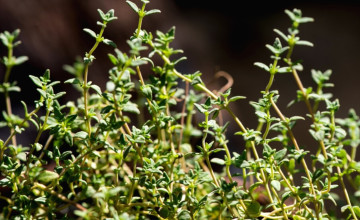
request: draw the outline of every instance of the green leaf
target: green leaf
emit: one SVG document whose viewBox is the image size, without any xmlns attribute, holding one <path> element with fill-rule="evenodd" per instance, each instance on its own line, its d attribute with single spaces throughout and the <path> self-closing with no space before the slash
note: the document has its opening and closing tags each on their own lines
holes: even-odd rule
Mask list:
<svg viewBox="0 0 360 220">
<path fill-rule="evenodd" d="M 353 209 L 355 213 L 357 216 L 358 217 L 360 217 L 360 210 L 359 206 L 353 206 Z"/>
<path fill-rule="evenodd" d="M 256 111 L 255 113 L 258 117 L 263 119 L 267 119 L 268 117 L 267 113 L 260 111 Z"/>
<path fill-rule="evenodd" d="M 169 213 L 169 208 L 166 206 L 165 206 L 161 208 L 160 207 L 159 214 L 162 218 L 167 218 L 168 217 L 170 212 Z"/>
<path fill-rule="evenodd" d="M 23 105 L 25 116 L 26 118 L 28 115 L 28 109 L 26 103 L 23 101 L 21 101 L 22 106 Z"/>
<path fill-rule="evenodd" d="M 296 18 L 295 14 L 291 11 L 286 9 L 285 12 L 293 22 L 294 20 L 295 22 Z M 296 10 L 298 9 L 293 9 Z M 300 13 L 301 15 L 301 10 Z"/>
<path fill-rule="evenodd" d="M 324 174 L 324 170 L 322 169 L 318 169 L 313 173 L 312 180 L 314 182 L 318 179 Z"/>
<path fill-rule="evenodd" d="M 101 42 L 105 43 L 105 44 L 113 47 L 116 48 L 117 46 L 113 41 L 108 39 L 105 39 Z"/>
<path fill-rule="evenodd" d="M 153 61 L 149 58 L 145 57 L 142 57 L 141 60 L 146 62 L 151 63 L 152 67 L 154 67 L 155 66 Z"/>
<path fill-rule="evenodd" d="M 150 86 L 148 85 L 144 85 L 140 87 L 142 93 L 146 98 L 151 100 L 152 98 L 152 90 Z"/>
<path fill-rule="evenodd" d="M 162 12 L 158 9 L 153 9 L 151 10 L 146 12 L 145 15 L 148 15 L 156 13 L 160 13 Z"/>
<path fill-rule="evenodd" d="M 5 34 L 1 33 L 0 34 L 0 39 L 4 45 L 5 46 L 7 47 L 9 44 L 9 42 Z"/>
<path fill-rule="evenodd" d="M 301 216 L 297 215 L 292 215 L 293 219 L 294 220 L 306 220 L 308 219 Z"/>
<path fill-rule="evenodd" d="M 138 6 L 134 3 L 128 0 L 128 1 L 125 2 L 128 3 L 131 8 L 137 13 L 139 13 L 140 10 L 139 10 Z"/>
<path fill-rule="evenodd" d="M 261 205 L 256 201 L 252 201 L 247 207 L 247 212 L 251 218 L 254 218 L 259 216 L 261 212 Z"/>
<path fill-rule="evenodd" d="M 42 87 L 42 83 L 40 79 L 38 77 L 31 75 L 29 75 L 30 78 L 36 86 L 41 87 Z"/>
<path fill-rule="evenodd" d="M 74 84 L 76 85 L 77 84 L 81 84 L 80 80 L 76 78 L 72 78 L 67 80 L 63 83 L 67 83 Z"/>
<path fill-rule="evenodd" d="M 315 20 L 313 18 L 309 17 L 303 17 L 299 19 L 298 20 L 299 23 L 305 23 L 312 22 Z"/>
<path fill-rule="evenodd" d="M 279 54 L 278 50 L 272 46 L 268 44 L 264 45 L 274 54 Z"/>
<path fill-rule="evenodd" d="M 282 68 L 278 68 L 277 71 L 279 73 L 287 73 L 292 72 L 292 69 L 289 67 L 280 67 Z"/>
<path fill-rule="evenodd" d="M 68 125 L 72 124 L 76 118 L 77 116 L 77 114 L 72 114 L 74 115 L 70 115 L 66 116 L 65 123 Z"/>
<path fill-rule="evenodd" d="M 106 20 L 107 17 L 106 16 L 102 10 L 101 9 L 97 9 L 98 12 L 102 20 Z"/>
<path fill-rule="evenodd" d="M 21 134 L 19 133 L 23 133 L 21 132 L 25 129 L 23 128 L 18 127 L 20 126 L 15 126 L 15 129 L 14 129 L 16 133 Z"/>
<path fill-rule="evenodd" d="M 299 40 L 298 42 L 297 40 L 295 44 L 297 45 L 301 45 L 313 47 L 314 46 L 313 43 L 309 42 L 310 41 Z"/>
<path fill-rule="evenodd" d="M 35 143 L 34 146 L 36 150 L 36 151 L 40 151 L 42 148 L 43 147 L 42 144 L 38 143 Z"/>
<path fill-rule="evenodd" d="M 35 199 L 34 200 L 34 201 L 42 204 L 46 204 L 47 203 L 47 199 L 44 195 L 44 197 L 39 197 Z"/>
<path fill-rule="evenodd" d="M 118 63 L 117 58 L 112 54 L 108 54 L 108 56 L 113 65 L 117 65 Z"/>
<path fill-rule="evenodd" d="M 88 215 L 87 214 L 85 211 L 77 210 L 75 210 L 74 213 L 75 215 L 83 218 L 84 219 L 85 217 L 86 219 Z"/>
<path fill-rule="evenodd" d="M 274 33 L 275 32 L 282 38 L 286 41 L 288 41 L 288 38 L 284 33 L 277 29 L 274 29 Z"/>
<path fill-rule="evenodd" d="M 246 97 L 244 96 L 235 96 L 231 97 L 228 101 L 229 103 L 232 102 L 242 99 L 246 99 Z"/>
<path fill-rule="evenodd" d="M 220 94 L 225 98 L 226 98 L 230 95 L 231 91 L 231 86 L 230 88 L 226 90 L 223 94 Z"/>
<path fill-rule="evenodd" d="M 196 76 L 192 79 L 191 84 L 193 86 L 197 84 L 202 84 L 202 81 L 200 76 Z"/>
<path fill-rule="evenodd" d="M 285 192 L 282 196 L 282 203 L 284 203 L 292 194 L 292 192 L 290 191 Z"/>
<path fill-rule="evenodd" d="M 51 171 L 45 170 L 46 171 L 42 171 L 38 177 L 38 181 L 42 182 L 43 183 L 47 183 L 57 179 L 58 177 L 59 179 L 59 174 L 56 173 Z"/>
<path fill-rule="evenodd" d="M 72 135 L 70 131 L 69 131 L 65 133 L 64 138 L 65 142 L 69 144 L 71 146 L 73 146 L 73 139 Z"/>
<path fill-rule="evenodd" d="M 15 176 L 20 176 L 25 167 L 25 166 L 26 165 L 22 164 L 17 168 L 16 169 L 14 173 L 15 173 Z"/>
<path fill-rule="evenodd" d="M 0 186 L 10 186 L 11 185 L 11 181 L 7 178 L 4 178 L 0 180 Z"/>
<path fill-rule="evenodd" d="M 54 100 L 59 98 L 66 94 L 66 92 L 60 92 L 56 94 L 55 94 L 53 98 Z"/>
<path fill-rule="evenodd" d="M 147 64 L 147 61 L 144 59 L 136 59 L 138 60 L 134 60 L 131 62 L 131 66 L 135 66 L 134 67 L 142 65 Z"/>
<path fill-rule="evenodd" d="M 22 153 L 18 153 L 16 157 L 20 160 L 25 162 L 27 160 L 27 156 L 25 152 L 20 152 Z"/>
<path fill-rule="evenodd" d="M 130 151 L 132 147 L 131 145 L 127 147 L 124 151 L 123 156 L 124 161 L 125 159 L 130 152 Z"/>
<path fill-rule="evenodd" d="M 74 136 L 74 138 L 86 139 L 88 137 L 88 133 L 84 131 L 81 131 L 77 132 Z"/>
<path fill-rule="evenodd" d="M 109 189 L 107 193 L 109 197 L 113 197 L 117 195 L 119 195 L 117 194 L 121 191 L 121 187 L 113 187 L 115 188 L 111 188 L 110 191 Z"/>
<path fill-rule="evenodd" d="M 16 57 L 14 65 L 19 65 L 27 61 L 28 59 L 28 57 L 26 56 L 21 56 L 17 58 Z"/>
<path fill-rule="evenodd" d="M 178 217 L 177 215 L 178 220 L 190 220 L 192 219 L 189 211 L 187 210 L 181 210 L 178 215 Z"/>
<path fill-rule="evenodd" d="M 324 140 L 325 136 L 325 132 L 323 130 L 315 131 L 310 129 L 309 131 L 313 138 L 318 141 Z"/>
<path fill-rule="evenodd" d="M 207 110 L 203 108 L 200 104 L 194 103 L 194 105 L 198 110 L 200 112 L 204 114 L 206 111 Z"/>
<path fill-rule="evenodd" d="M 273 180 L 272 179 L 271 184 L 273 188 L 274 186 L 275 190 L 280 191 L 281 187 L 281 185 L 279 181 L 277 180 Z"/>
<path fill-rule="evenodd" d="M 140 110 L 138 108 L 136 104 L 128 102 L 123 108 L 123 111 L 137 114 L 140 114 Z"/>
<path fill-rule="evenodd" d="M 106 90 L 109 92 L 113 92 L 115 90 L 116 86 L 114 82 L 110 81 L 109 80 L 106 84 Z"/>
<path fill-rule="evenodd" d="M 287 152 L 287 149 L 285 148 L 281 150 L 276 152 L 274 155 L 274 159 L 279 162 L 283 159 Z"/>
<path fill-rule="evenodd" d="M 84 58 L 83 59 L 83 60 L 85 64 L 90 64 L 88 63 L 94 62 L 92 61 L 96 58 L 92 55 L 88 55 L 90 54 L 86 53 Z"/>
<path fill-rule="evenodd" d="M 266 65 L 264 63 L 256 62 L 255 61 L 254 65 L 259 67 L 263 69 L 268 72 L 270 71 L 270 68 Z"/>
<path fill-rule="evenodd" d="M 180 58 L 175 61 L 173 61 L 173 65 L 175 65 L 184 60 L 188 60 L 187 59 L 186 57 L 182 57 Z"/>
<path fill-rule="evenodd" d="M 43 74 L 42 78 L 40 77 L 42 81 L 44 82 L 48 82 L 50 79 L 50 70 L 48 69 L 46 69 L 44 75 Z"/>
<path fill-rule="evenodd" d="M 225 161 L 223 159 L 217 158 L 212 158 L 211 161 L 213 163 L 221 165 L 225 165 Z"/>
<path fill-rule="evenodd" d="M 95 90 L 97 94 L 101 96 L 102 93 L 100 87 L 94 84 L 93 84 L 89 87 Z"/>
<path fill-rule="evenodd" d="M 211 102 L 212 104 L 211 99 L 212 98 L 208 97 L 205 102 L 205 104 L 204 102 L 205 107 L 211 107 Z"/>
<path fill-rule="evenodd" d="M 65 160 L 67 156 L 68 157 L 70 155 L 72 155 L 72 151 L 66 151 L 62 153 L 59 159 L 61 160 Z"/>
<path fill-rule="evenodd" d="M 96 39 L 97 37 L 96 33 L 90 29 L 86 28 L 84 28 L 83 31 L 87 32 L 89 35 Z"/>
<path fill-rule="evenodd" d="M 9 92 L 20 92 L 21 91 L 20 87 L 16 86 L 11 86 L 6 90 Z"/>
<path fill-rule="evenodd" d="M 113 106 L 111 105 L 107 105 L 109 106 L 105 106 L 105 107 L 101 109 L 100 113 L 102 114 L 106 114 L 110 112 L 113 108 Z"/>
<path fill-rule="evenodd" d="M 53 155 L 56 159 L 56 157 L 60 157 L 61 153 L 60 155 L 60 151 L 58 147 L 56 146 L 55 145 L 53 151 Z"/>
<path fill-rule="evenodd" d="M 103 23 L 99 21 L 97 21 L 97 25 L 104 27 L 106 27 L 106 24 Z"/>
<path fill-rule="evenodd" d="M 117 18 L 118 17 L 114 16 L 114 9 L 111 9 L 105 14 L 106 18 L 105 17 L 104 22 L 109 22 L 113 20 L 116 20 Z"/>
<path fill-rule="evenodd" d="M 345 205 L 341 207 L 341 211 L 342 213 L 346 211 L 347 208 L 348 210 L 349 206 L 350 205 Z"/>
</svg>

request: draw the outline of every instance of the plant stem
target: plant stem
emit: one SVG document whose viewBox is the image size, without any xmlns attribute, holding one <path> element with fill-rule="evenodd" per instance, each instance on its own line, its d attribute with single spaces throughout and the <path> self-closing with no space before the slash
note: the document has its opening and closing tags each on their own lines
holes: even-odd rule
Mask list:
<svg viewBox="0 0 360 220">
<path fill-rule="evenodd" d="M 11 100 L 9 94 L 7 87 L 5 85 L 4 90 L 5 88 L 4 94 L 5 98 L 7 115 L 11 116 L 12 114 Z M 8 83 L 9 78 L 13 65 L 9 64 L 7 65 L 6 66 L 6 70 L 3 83 L 6 84 Z M 8 49 L 8 58 L 7 56 L 8 61 L 12 60 L 13 58 L 13 47 L 12 43 L 9 42 Z M 12 143 L 15 147 L 17 145 L 16 136 L 16 132 L 15 134 L 12 138 Z M 12 133 L 14 132 L 14 128 L 10 128 L 10 133 Z"/>
<path fill-rule="evenodd" d="M 270 89 L 273 83 L 275 74 L 270 74 L 269 82 L 268 83 L 265 89 L 265 93 L 267 93 Z"/>
<path fill-rule="evenodd" d="M 40 163 L 42 159 L 45 154 L 45 152 L 49 146 L 51 142 L 54 137 L 54 135 L 50 135 L 47 140 L 44 147 L 43 148 L 43 149 L 39 157 L 39 158 Z"/>
<path fill-rule="evenodd" d="M 268 93 L 273 83 L 275 74 L 276 74 L 277 68 L 278 59 L 276 59 L 278 56 L 278 54 L 274 60 L 272 67 L 270 70 L 270 78 L 267 85 L 265 89 L 265 93 Z"/>
<path fill-rule="evenodd" d="M 357 215 L 356 215 L 354 210 L 349 196 L 341 174 L 341 170 L 339 166 L 337 166 L 337 171 L 339 178 L 342 190 L 344 191 L 345 198 L 348 205 L 348 209 L 349 208 L 352 215 L 355 220 L 358 220 Z M 337 158 L 336 159 L 337 161 Z"/>
<path fill-rule="evenodd" d="M 50 110 L 49 110 L 51 106 L 49 106 L 51 102 L 49 100 L 47 104 L 47 109 L 44 121 L 39 130 L 33 145 L 28 155 L 27 154 L 26 168 L 27 166 L 26 175 L 28 175 L 29 171 L 29 167 L 31 160 L 32 155 L 36 147 L 37 142 L 38 143 L 41 136 L 46 127 L 48 118 L 50 113 Z"/>
<path fill-rule="evenodd" d="M 141 12 L 140 10 L 138 14 L 139 16 L 138 26 L 136 32 L 136 37 L 140 37 L 139 36 L 141 30 L 142 24 L 143 19 L 145 15 L 145 7 L 147 3 L 143 3 L 142 5 Z"/>
<path fill-rule="evenodd" d="M 177 155 L 177 153 L 176 153 L 174 144 L 171 130 L 171 121 L 168 121 L 168 126 L 167 124 L 168 128 L 167 127 L 166 131 L 168 134 L 170 147 L 173 155 Z M 167 116 L 171 116 L 168 102 L 166 102 L 165 107 L 165 113 Z M 167 90 L 166 89 L 164 85 L 162 89 L 163 90 L 163 94 L 166 96 L 168 96 Z"/>
<path fill-rule="evenodd" d="M 119 108 L 116 101 L 115 101 L 114 101 L 115 109 L 115 110 L 117 114 L 121 119 L 123 121 L 125 121 L 123 116 L 122 113 L 122 112 Z M 143 156 L 141 151 L 137 143 L 135 143 L 134 146 L 135 150 L 136 150 L 140 157 L 140 161 L 142 167 L 143 164 Z M 132 132 L 128 124 L 125 122 L 125 124 L 123 126 L 128 134 L 131 136 L 132 134 Z M 116 95 L 114 90 L 113 92 L 113 96 L 114 100 L 115 100 L 116 100 Z M 120 99 L 122 100 L 123 99 L 123 95 Z"/>
<path fill-rule="evenodd" d="M 289 126 L 285 117 L 275 103 L 271 97 L 270 99 L 271 103 L 273 107 L 279 116 L 282 121 L 286 123 L 286 125 L 290 138 L 294 145 L 296 149 L 296 150 L 300 151 L 300 149 L 290 127 Z M 306 162 L 302 156 L 301 161 L 301 162 L 303 166 L 310 185 L 311 192 L 313 195 L 315 199 L 316 197 L 316 192 L 313 184 L 311 175 L 307 165 Z M 319 213 L 318 206 L 317 202 L 314 202 L 316 214 L 319 219 Z"/>
<path fill-rule="evenodd" d="M 46 186 L 42 184 L 35 182 L 33 187 L 31 189 L 38 188 L 44 191 L 48 192 L 53 195 L 57 197 L 63 201 L 69 203 L 73 205 L 77 208 L 83 211 L 87 211 L 87 209 L 81 205 L 75 202 L 68 199 L 63 195 L 58 193 L 55 191 L 50 189 Z"/>
<path fill-rule="evenodd" d="M 222 145 L 225 150 L 226 155 L 227 159 L 226 164 L 226 172 L 230 182 L 233 182 L 232 176 L 230 171 L 231 161 L 231 157 L 230 152 L 226 143 L 224 143 L 226 142 L 222 140 L 223 144 Z M 230 162 L 230 163 L 228 162 L 229 160 Z"/>
<path fill-rule="evenodd" d="M 132 182 L 129 194 L 127 201 L 127 204 L 130 204 L 133 196 L 133 194 L 137 184 L 137 180 L 135 180 L 136 174 L 137 161 L 137 157 L 136 157 L 134 162 L 133 175 L 133 180 L 130 182 Z"/>
<path fill-rule="evenodd" d="M 78 162 L 87 155 L 94 151 L 99 149 L 103 147 L 103 145 L 99 145 L 94 148 L 90 149 L 85 153 L 80 155 L 69 165 L 65 167 L 59 175 L 59 178 L 71 167 Z"/>
<path fill-rule="evenodd" d="M 287 186 L 296 198 L 298 202 L 301 202 L 301 199 L 294 189 L 292 185 L 287 179 L 282 171 L 280 166 L 277 166 L 277 169 L 282 178 L 285 182 Z M 314 217 L 310 209 L 307 207 L 305 202 L 301 204 L 304 206 L 304 207 L 309 213 L 311 215 Z"/>
<path fill-rule="evenodd" d="M 89 88 L 87 82 L 88 84 L 88 76 L 89 66 L 90 62 L 89 61 L 85 63 L 84 72 L 84 77 L 83 90 L 84 104 L 85 118 L 87 130 L 89 138 L 91 138 L 91 122 L 90 118 L 88 114 L 88 92 Z M 90 59 L 92 55 L 98 46 L 101 41 L 103 40 L 102 36 L 106 27 L 107 22 L 104 21 L 101 29 L 99 34 L 96 37 L 96 41 L 95 43 L 89 52 L 89 53 L 86 54 L 86 58 L 89 59 Z"/>
<path fill-rule="evenodd" d="M 235 121 L 242 131 L 246 133 L 247 131 L 246 129 L 238 118 L 227 105 L 222 107 L 227 110 Z M 264 173 L 263 169 L 260 169 L 261 174 L 263 181 L 263 183 L 269 196 L 270 202 L 273 203 L 273 201 L 270 190 L 266 181 L 265 173 Z M 201 84 L 197 84 L 196 86 L 206 93 L 212 98 L 217 101 L 218 97 L 219 96 L 217 96 L 203 85 Z M 187 82 L 191 82 L 193 81 L 189 78 L 183 75 L 174 69 L 173 71 L 175 75 Z M 251 145 L 251 147 L 255 156 L 255 159 L 259 159 L 259 158 L 255 145 L 255 144 L 252 140 Z M 162 54 L 159 51 L 158 53 L 167 64 L 170 64 L 170 62 L 167 57 L 166 57 Z M 154 47 L 153 42 L 149 42 L 150 46 Z M 273 204 L 274 208 L 276 207 Z"/>
<path fill-rule="evenodd" d="M 266 190 L 269 197 L 270 203 L 274 205 L 271 206 L 275 209 L 274 201 L 269 187 L 265 172 L 264 172 L 263 168 L 260 168 L 260 172 L 262 180 L 263 185 L 264 185 Z M 241 122 L 238 118 L 232 111 L 228 106 L 223 107 L 229 112 L 232 117 L 244 133 L 247 133 L 247 131 Z M 257 160 L 260 159 L 259 158 L 254 141 L 250 141 L 252 150 L 256 161 Z"/>
<path fill-rule="evenodd" d="M 208 131 L 208 117 L 209 115 L 206 111 L 205 116 L 205 125 L 206 125 L 203 136 L 202 141 L 202 147 L 205 153 L 204 155 L 206 162 L 208 168 L 210 173 L 213 180 L 213 181 L 217 187 L 221 187 L 220 186 L 216 178 L 214 173 L 210 162 L 208 153 L 206 149 L 206 142 L 205 142 L 207 137 Z"/>
<path fill-rule="evenodd" d="M 227 110 L 237 124 L 244 133 L 248 133 L 246 129 L 239 119 L 228 106 L 221 106 L 226 110 Z M 197 84 L 196 86 L 211 97 L 212 99 L 217 100 L 219 97 L 212 92 L 205 86 L 201 84 Z M 266 179 L 265 173 L 264 173 L 263 169 L 260 169 L 261 174 L 263 182 L 264 185 L 269 196 L 270 202 L 273 203 L 273 199 L 268 185 Z M 191 79 L 178 72 L 176 69 L 173 69 L 173 73 L 180 78 L 185 81 L 191 83 L 192 81 Z M 255 159 L 259 159 L 259 157 L 256 149 L 255 144 L 252 140 L 251 143 L 251 147 L 255 157 Z M 171 64 L 170 60 L 163 54 L 159 51 L 156 52 L 160 55 L 160 56 L 167 64 Z M 147 43 L 155 50 L 155 46 L 152 41 L 151 41 Z M 275 205 L 272 206 L 275 208 Z"/>
<path fill-rule="evenodd" d="M 285 209 L 284 208 L 284 204 L 280 203 L 281 208 L 284 219 L 288 220 L 288 216 Z M 281 201 L 281 200 L 277 194 L 276 190 L 271 186 L 271 190 L 275 196 L 277 200 L 277 201 Z"/>
<path fill-rule="evenodd" d="M 10 135 L 6 140 L 3 145 L 2 149 L 0 149 L 0 161 L 4 160 L 3 159 L 3 156 L 4 152 L 6 149 L 6 147 L 9 143 L 12 138 L 16 133 L 15 129 L 14 131 L 12 131 Z M 30 120 L 33 115 L 37 113 L 40 109 L 40 107 L 38 107 L 35 109 L 27 115 L 19 125 L 18 127 L 21 129 L 25 124 L 28 120 Z"/>
<path fill-rule="evenodd" d="M 220 188 L 220 185 L 215 175 L 210 162 L 209 157 L 209 156 L 206 145 L 206 139 L 208 132 L 209 127 L 208 124 L 209 113 L 207 112 L 205 112 L 205 126 L 204 134 L 202 140 L 203 155 L 204 157 L 208 168 L 211 176 L 215 185 L 219 188 Z M 230 206 L 227 201 L 227 199 L 226 197 L 222 192 L 221 195 L 228 209 L 231 213 L 232 216 L 235 217 L 235 215 L 234 211 Z M 221 212 L 219 215 L 221 216 Z"/>
<path fill-rule="evenodd" d="M 265 89 L 265 93 L 268 93 L 269 92 L 274 80 L 274 79 L 277 69 L 276 67 L 278 62 L 278 59 L 274 59 L 274 61 L 272 67 L 269 72 L 270 72 L 270 77 L 267 85 Z M 260 121 L 258 125 L 256 130 L 259 131 L 261 131 L 264 123 L 263 121 Z"/>
<path fill-rule="evenodd" d="M 138 24 L 135 36 L 137 39 L 140 35 L 142 24 L 143 19 L 145 15 L 145 7 L 147 3 L 143 3 L 142 5 L 141 12 L 140 10 L 138 14 L 139 16 Z M 139 66 L 136 66 L 136 70 L 138 74 L 139 80 L 140 78 L 141 85 L 143 85 L 145 84 L 140 70 Z M 133 59 L 136 60 L 136 56 L 134 55 Z M 149 107 L 151 103 L 149 101 L 148 99 L 149 105 Z"/>
<path fill-rule="evenodd" d="M 184 127 L 185 119 L 185 115 L 187 100 L 189 93 L 189 84 L 187 81 L 185 84 L 185 96 L 183 101 L 183 105 L 182 107 L 180 123 L 181 126 L 179 135 L 178 146 L 178 150 L 181 155 L 182 152 L 181 146 L 183 139 Z M 181 157 L 180 160 L 182 168 L 182 169 L 186 170 L 186 162 L 184 157 Z M 191 113 L 190 115 L 187 117 L 190 117 Z"/>
</svg>

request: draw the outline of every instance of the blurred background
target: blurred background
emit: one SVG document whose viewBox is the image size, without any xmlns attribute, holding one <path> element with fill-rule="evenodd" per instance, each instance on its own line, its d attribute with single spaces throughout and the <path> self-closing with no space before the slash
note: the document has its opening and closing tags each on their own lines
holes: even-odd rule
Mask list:
<svg viewBox="0 0 360 220">
<path fill-rule="evenodd" d="M 225 78 L 214 80 L 215 73 L 220 70 L 228 72 L 234 79 L 232 94 L 246 96 L 246 100 L 238 101 L 232 106 L 247 127 L 255 127 L 257 122 L 249 101 L 255 101 L 261 96 L 260 91 L 265 89 L 268 79 L 267 73 L 253 65 L 254 62 L 270 63 L 270 52 L 265 48 L 265 44 L 272 44 L 276 35 L 272 28 L 276 28 L 285 32 L 291 23 L 283 9 L 300 8 L 305 16 L 313 17 L 315 22 L 300 26 L 300 38 L 314 43 L 314 48 L 300 46 L 295 48 L 294 59 L 303 59 L 304 71 L 299 73 L 305 87 L 313 86 L 310 69 L 326 70 L 333 69 L 332 81 L 337 86 L 330 89 L 340 101 L 341 109 L 338 116 L 345 116 L 351 106 L 360 112 L 360 71 L 357 66 L 360 56 L 360 2 L 345 0 L 339 1 L 267 1 L 263 2 L 255 1 L 242 2 L 226 0 L 218 1 L 196 0 L 152 0 L 148 7 L 160 9 L 162 13 L 149 16 L 144 19 L 143 28 L 153 33 L 157 30 L 165 31 L 176 25 L 176 38 L 172 47 L 183 49 L 188 60 L 182 62 L 177 68 L 181 72 L 187 74 L 200 70 L 203 74 L 203 80 L 212 89 L 220 89 L 226 82 Z M 129 51 L 126 42 L 137 26 L 137 17 L 124 0 L 88 1 L 82 0 L 0 0 L 0 31 L 21 29 L 20 39 L 23 43 L 15 49 L 15 56 L 25 55 L 30 58 L 24 65 L 14 68 L 9 81 L 16 80 L 22 89 L 21 93 L 11 95 L 15 114 L 22 115 L 23 109 L 17 104 L 22 99 L 30 105 L 39 96 L 27 75 L 42 75 L 46 68 L 50 68 L 52 80 L 65 80 L 72 77 L 62 69 L 64 64 L 72 64 L 77 56 L 82 57 L 93 45 L 93 39 L 81 29 L 88 28 L 98 31 L 100 27 L 95 24 L 99 17 L 96 9 L 108 10 L 113 8 L 118 19 L 108 25 L 105 35 L 116 43 L 121 51 Z M 280 91 L 279 105 L 287 116 L 304 113 L 306 109 L 304 103 L 299 103 L 287 109 L 286 105 L 296 96 L 296 85 L 291 75 L 278 75 L 272 88 Z M 89 78 L 103 88 L 108 78 L 108 70 L 111 66 L 106 54 L 114 50 L 108 46 L 102 44 L 95 53 L 96 60 L 90 69 Z M 61 84 L 58 89 L 65 89 L 69 92 L 63 100 L 73 100 L 80 94 L 70 86 Z M 4 97 L 0 96 L 0 110 L 5 110 Z M 6 55 L 6 48 L 0 45 L 0 56 Z M 0 65 L 0 80 L 3 81 L 4 67 Z M 309 138 L 308 132 L 297 135 Z M 237 131 L 235 127 L 231 126 L 230 131 Z M 8 135 L 0 132 L 2 138 Z M 139 5 L 139 1 L 133 0 Z"/>
</svg>

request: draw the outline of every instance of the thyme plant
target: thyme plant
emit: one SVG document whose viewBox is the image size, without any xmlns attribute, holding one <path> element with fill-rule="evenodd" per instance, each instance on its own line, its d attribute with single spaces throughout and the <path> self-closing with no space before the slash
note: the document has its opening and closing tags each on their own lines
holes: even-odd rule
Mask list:
<svg viewBox="0 0 360 220">
<path fill-rule="evenodd" d="M 303 69 L 301 62 L 292 59 L 295 47 L 303 45 L 312 47 L 312 43 L 299 39 L 299 26 L 314 19 L 302 16 L 301 10 L 285 11 L 292 23 L 287 32 L 274 29 L 278 36 L 272 45 L 265 45 L 271 55 L 271 64 L 258 63 L 254 64 L 269 73 L 269 81 L 260 94 L 259 100 L 250 102 L 258 119 L 258 127 L 249 129 L 232 110 L 230 104 L 246 97 L 231 95 L 231 89 L 221 92 L 215 92 L 208 89 L 201 79 L 201 72 L 186 74 L 177 70 L 177 64 L 186 58 L 179 56 L 183 51 L 170 46 L 175 38 L 175 27 L 165 32 L 157 31 L 153 33 L 142 28 L 143 18 L 161 11 L 155 9 L 147 10 L 149 0 L 142 0 L 138 2 L 126 1 L 139 18 L 135 33 L 127 41 L 129 48 L 127 53 L 115 48 L 113 53 L 107 55 L 113 67 L 109 71 L 105 89 L 88 80 L 96 49 L 104 44 L 116 47 L 114 42 L 104 37 L 105 28 L 117 19 L 112 9 L 105 13 L 99 9 L 99 31 L 84 29 L 94 40 L 94 44 L 79 62 L 64 67 L 75 77 L 64 82 L 74 85 L 81 93 L 80 98 L 63 104 L 58 99 L 65 95 L 64 91 L 57 92 L 58 81 L 52 81 L 48 69 L 41 77 L 29 76 L 40 96 L 31 107 L 23 101 L 24 115 L 15 115 L 12 111 L 10 95 L 21 90 L 15 83 L 8 81 L 12 68 L 26 61 L 26 56 L 14 57 L 13 48 L 21 43 L 17 40 L 20 30 L 0 33 L 0 39 L 9 54 L 1 59 L 6 69 L 0 89 L 5 98 L 1 106 L 3 116 L 0 125 L 8 128 L 8 137 L 0 142 L 0 183 L 1 219 L 176 219 L 180 220 L 201 219 L 358 219 L 360 215 L 359 200 L 360 190 L 360 165 L 355 155 L 360 141 L 360 118 L 352 108 L 347 118 L 337 118 L 336 113 L 340 107 L 339 102 L 326 89 L 334 85 L 328 82 L 332 71 L 311 70 L 314 86 L 305 88 L 298 73 Z M 292 103 L 303 102 L 308 111 L 301 116 L 286 116 L 278 106 L 279 92 L 273 88 L 274 78 L 282 73 L 293 77 L 298 87 Z M 311 124 L 308 130 L 316 143 L 311 146 L 301 147 L 302 140 L 293 128 L 299 120 L 307 120 Z M 235 146 L 236 152 L 230 152 L 226 133 L 229 122 L 238 125 L 238 138 L 244 140 Z M 31 145 L 23 146 L 21 142 L 22 132 L 30 126 L 38 131 Z M 220 116 L 223 111 L 228 112 L 233 120 L 224 124 Z M 215 164 L 223 166 L 223 172 L 217 172 L 212 168 Z M 194 122 L 194 114 L 202 115 L 200 124 Z M 143 70 L 152 71 L 148 78 L 143 77 Z M 332 202 L 338 211 L 326 208 Z M 231 167 L 236 167 L 241 173 L 233 173 Z M 136 115 L 142 115 L 145 121 L 136 119 Z"/>
</svg>

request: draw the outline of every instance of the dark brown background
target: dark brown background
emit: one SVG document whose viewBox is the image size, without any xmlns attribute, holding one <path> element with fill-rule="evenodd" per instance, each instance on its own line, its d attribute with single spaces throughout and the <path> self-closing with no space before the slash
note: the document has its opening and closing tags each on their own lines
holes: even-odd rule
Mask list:
<svg viewBox="0 0 360 220">
<path fill-rule="evenodd" d="M 304 15 L 315 18 L 315 23 L 305 24 L 300 27 L 302 39 L 315 43 L 315 48 L 299 47 L 295 49 L 294 58 L 303 59 L 304 71 L 300 73 L 306 87 L 312 85 L 310 69 L 325 70 L 329 68 L 333 70 L 332 82 L 337 86 L 329 91 L 335 92 L 335 97 L 340 98 L 341 107 L 340 116 L 345 116 L 349 108 L 353 107 L 360 112 L 359 64 L 360 38 L 360 4 L 355 1 L 302 1 L 298 3 L 287 1 L 249 1 L 241 4 L 236 1 L 225 0 L 213 2 L 202 0 L 154 0 L 147 7 L 160 9 L 163 13 L 145 17 L 144 28 L 154 33 L 157 29 L 164 31 L 176 25 L 176 39 L 173 46 L 184 50 L 188 60 L 179 64 L 178 70 L 184 73 L 191 73 L 200 70 L 204 75 L 203 80 L 208 84 L 218 70 L 228 71 L 234 78 L 233 94 L 247 96 L 247 100 L 237 102 L 233 107 L 248 127 L 255 127 L 256 119 L 248 102 L 252 100 L 257 100 L 267 83 L 268 74 L 252 65 L 257 61 L 270 63 L 270 52 L 263 46 L 268 43 L 272 44 L 276 35 L 271 29 L 276 28 L 285 31 L 290 24 L 288 17 L 283 13 L 284 9 L 301 8 Z M 99 8 L 105 11 L 113 7 L 118 20 L 110 23 L 104 35 L 116 42 L 120 50 L 127 51 L 128 47 L 125 42 L 137 26 L 137 17 L 123 0 L 90 1 L 80 0 L 0 0 L 0 31 L 22 29 L 20 37 L 23 43 L 15 51 L 15 55 L 27 55 L 30 59 L 24 66 L 14 68 L 10 80 L 17 80 L 23 91 L 12 96 L 15 113 L 22 114 L 22 108 L 17 108 L 16 104 L 22 99 L 31 105 L 38 95 L 27 75 L 41 75 L 47 68 L 51 69 L 52 78 L 56 80 L 65 80 L 72 77 L 62 69 L 63 64 L 71 64 L 77 55 L 83 56 L 93 45 L 93 39 L 81 29 L 86 28 L 99 29 L 95 22 L 100 18 L 95 10 Z M 90 69 L 90 80 L 94 81 L 103 88 L 108 77 L 107 70 L 111 67 L 106 55 L 112 48 L 102 44 L 95 54 L 96 60 Z M 296 84 L 290 75 L 278 75 L 272 88 L 280 90 L 280 104 L 283 108 L 295 95 Z M 284 111 L 289 116 L 302 112 L 306 109 L 303 104 L 298 104 Z M 68 85 L 61 85 L 62 89 L 70 90 L 63 101 L 74 99 L 79 94 Z M 208 86 L 213 89 L 218 89 L 226 82 L 221 80 Z M 0 109 L 4 111 L 4 99 L 0 96 Z M 4 67 L 0 66 L 0 80 L 4 74 Z M 1 56 L 7 53 L 2 45 L 0 51 Z M 298 136 L 309 136 L 306 132 Z M 7 135 L 0 132 L 2 137 Z"/>
</svg>

